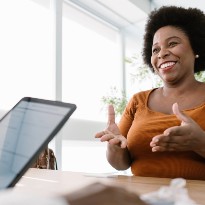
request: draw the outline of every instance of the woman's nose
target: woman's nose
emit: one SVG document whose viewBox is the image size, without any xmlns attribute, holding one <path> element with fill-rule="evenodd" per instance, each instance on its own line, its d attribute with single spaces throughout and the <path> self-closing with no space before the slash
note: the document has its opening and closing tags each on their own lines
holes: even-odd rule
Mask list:
<svg viewBox="0 0 205 205">
<path fill-rule="evenodd" d="M 168 55 L 169 57 L 170 52 L 166 49 L 161 49 L 159 53 L 158 54 L 158 58 L 161 59 L 162 58 L 163 59 L 167 57 Z"/>
</svg>

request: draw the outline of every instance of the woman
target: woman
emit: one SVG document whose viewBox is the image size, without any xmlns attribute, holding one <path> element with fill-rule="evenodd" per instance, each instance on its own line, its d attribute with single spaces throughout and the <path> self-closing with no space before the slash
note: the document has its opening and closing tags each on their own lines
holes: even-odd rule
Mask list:
<svg viewBox="0 0 205 205">
<path fill-rule="evenodd" d="M 197 9 L 188 9 L 172 6 L 170 7 L 163 7 L 150 13 L 145 30 L 143 54 L 143 58 L 145 63 L 150 66 L 151 70 L 161 78 L 163 82 L 163 87 L 140 92 L 134 95 L 130 100 L 126 108 L 118 125 L 115 123 L 114 110 L 112 106 L 109 106 L 109 117 L 107 129 L 96 134 L 96 138 L 101 138 L 101 141 L 108 141 L 107 154 L 107 158 L 110 164 L 118 170 L 125 170 L 130 167 L 133 174 L 138 176 L 155 177 L 167 177 L 171 178 L 182 177 L 188 179 L 205 179 L 205 83 L 199 82 L 194 78 L 194 73 L 204 70 L 205 66 L 205 16 L 203 12 Z"/>
</svg>

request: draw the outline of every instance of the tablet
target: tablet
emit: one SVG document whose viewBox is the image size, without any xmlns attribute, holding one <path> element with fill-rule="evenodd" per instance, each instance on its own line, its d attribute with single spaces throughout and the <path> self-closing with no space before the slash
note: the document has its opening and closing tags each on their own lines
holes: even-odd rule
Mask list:
<svg viewBox="0 0 205 205">
<path fill-rule="evenodd" d="M 0 121 L 0 189 L 4 189 L 9 187 L 13 187 L 27 170 L 28 170 L 37 158 L 41 152 L 45 149 L 47 145 L 60 130 L 67 121 L 76 109 L 76 105 L 74 104 L 57 101 L 48 100 L 29 97 L 24 97 L 9 111 L 6 113 Z"/>
</svg>

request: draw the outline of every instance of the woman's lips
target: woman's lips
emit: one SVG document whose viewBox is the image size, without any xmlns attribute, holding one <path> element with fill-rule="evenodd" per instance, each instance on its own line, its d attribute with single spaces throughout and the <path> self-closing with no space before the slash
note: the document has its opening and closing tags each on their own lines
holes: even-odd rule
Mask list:
<svg viewBox="0 0 205 205">
<path fill-rule="evenodd" d="M 176 62 L 171 61 L 173 62 L 167 62 L 160 64 L 159 69 L 163 71 L 167 71 L 174 67 L 174 64 L 175 66 Z"/>
</svg>

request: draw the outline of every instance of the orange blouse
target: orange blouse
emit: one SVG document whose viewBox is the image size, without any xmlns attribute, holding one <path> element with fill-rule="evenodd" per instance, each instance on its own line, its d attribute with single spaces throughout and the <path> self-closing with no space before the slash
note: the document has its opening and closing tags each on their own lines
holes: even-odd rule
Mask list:
<svg viewBox="0 0 205 205">
<path fill-rule="evenodd" d="M 164 132 L 164 130 L 170 127 L 180 125 L 181 122 L 177 119 L 175 115 L 162 113 L 153 111 L 148 108 L 147 104 L 149 96 L 152 90 L 140 92 L 134 95 L 128 104 L 122 117 L 119 123 L 119 128 L 123 136 L 127 137 L 128 145 L 128 150 L 129 150 L 132 162 L 131 165 L 131 170 L 133 174 L 137 176 L 156 177 L 160 177 L 173 178 L 182 177 L 186 179 L 192 179 L 205 180 L 205 158 L 204 158 L 192 151 L 174 152 L 152 152 L 151 150 L 150 143 L 153 137 Z M 193 119 L 205 130 L 205 104 L 204 104 L 195 108 L 183 111 Z"/>
</svg>

